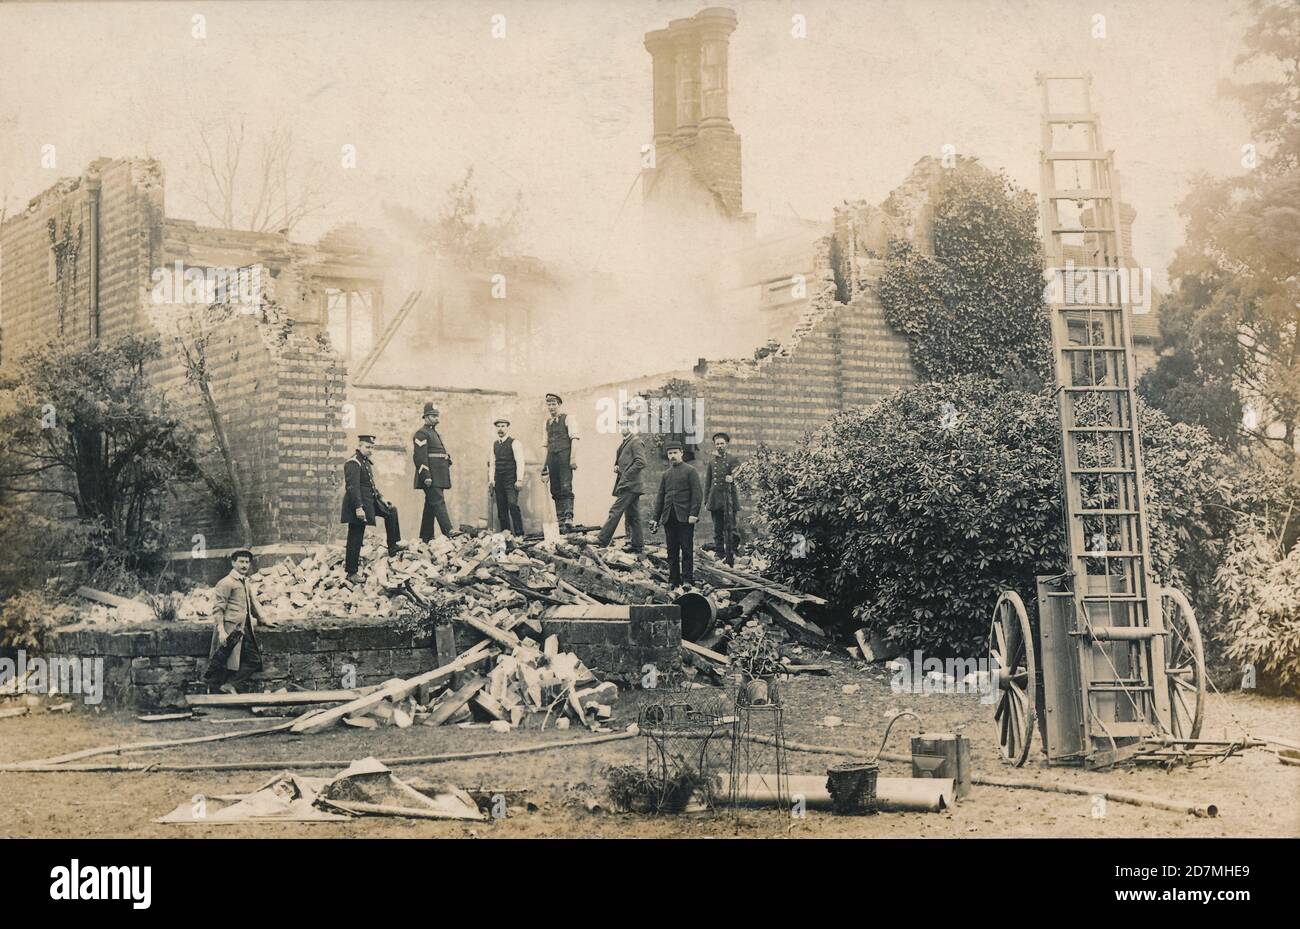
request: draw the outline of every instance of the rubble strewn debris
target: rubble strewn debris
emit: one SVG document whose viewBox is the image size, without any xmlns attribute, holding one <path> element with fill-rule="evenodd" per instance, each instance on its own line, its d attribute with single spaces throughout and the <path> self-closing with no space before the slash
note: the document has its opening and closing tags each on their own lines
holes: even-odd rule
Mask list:
<svg viewBox="0 0 1300 929">
<path fill-rule="evenodd" d="M 594 545 L 594 533 L 568 535 L 559 543 L 496 534 L 467 532 L 426 542 L 415 541 L 391 557 L 380 543 L 365 546 L 360 582 L 348 582 L 339 546 L 322 546 L 297 562 L 284 560 L 256 571 L 251 580 L 266 617 L 275 623 L 350 617 L 389 620 L 414 632 L 430 632 L 433 625 L 453 619 L 471 626 L 510 652 L 520 645 L 537 650 L 541 613 L 551 605 L 604 602 L 673 602 L 681 592 L 668 589 L 664 547 L 651 545 L 639 553 Z M 821 642 L 824 631 L 795 612 L 797 604 L 826 602 L 814 596 L 795 592 L 762 575 L 765 564 L 744 555 L 728 567 L 700 553 L 696 560 L 699 574 L 709 582 L 692 589 L 710 599 L 720 624 L 696 643 L 716 656 L 726 651 L 728 637 L 746 627 L 766 626 L 782 645 L 783 662 L 796 672 L 806 654 L 804 643 Z M 144 601 L 159 602 L 158 597 L 135 600 L 104 596 L 89 590 L 96 598 L 76 614 L 77 622 L 142 622 L 156 617 Z M 168 597 L 169 612 L 181 621 L 208 621 L 214 609 L 213 588 L 204 587 Z M 697 649 L 686 656 L 704 674 L 717 670 L 717 661 L 701 657 Z"/>
</svg>

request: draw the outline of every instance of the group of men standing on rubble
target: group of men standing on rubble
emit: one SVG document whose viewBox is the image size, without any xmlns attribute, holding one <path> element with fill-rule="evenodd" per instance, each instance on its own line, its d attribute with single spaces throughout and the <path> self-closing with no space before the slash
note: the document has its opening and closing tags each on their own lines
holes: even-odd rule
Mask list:
<svg viewBox="0 0 1300 929">
<path fill-rule="evenodd" d="M 648 528 L 652 533 L 663 527 L 668 553 L 670 585 L 675 588 L 693 586 L 694 531 L 703 505 L 712 512 L 717 556 L 734 565 L 737 514 L 740 508 L 734 476 L 738 462 L 729 454 L 730 436 L 723 431 L 713 435 L 714 453 L 707 465 L 703 485 L 697 471 L 685 462 L 682 443 L 669 441 L 664 447 L 670 464 L 660 479 Z M 362 542 L 366 528 L 383 518 L 390 556 L 408 546 L 401 538 L 397 508 L 381 494 L 375 483 L 372 459 L 375 435 L 359 434 L 356 451 L 344 464 L 345 489 L 340 521 L 348 526 L 344 563 L 349 582 L 357 582 Z M 440 528 L 444 536 L 455 536 L 444 493 L 451 487 L 452 459 L 437 429 L 441 410 L 432 402 L 424 404 L 422 424 L 412 437 L 415 488 L 425 494 L 419 539 L 428 542 Z M 644 550 L 644 531 L 640 508 L 646 462 L 644 444 L 630 415 L 620 419 L 621 441 L 614 458 L 613 503 L 598 537 L 598 544 L 608 548 L 620 521 L 625 524 L 628 552 Z M 542 478 L 548 481 L 560 532 L 572 531 L 574 515 L 573 471 L 577 468 L 576 444 L 579 433 L 571 418 L 561 410 L 563 399 L 556 393 L 544 396 L 548 414 L 545 424 Z M 487 479 L 501 529 L 522 537 L 524 533 L 519 497 L 525 479 L 525 452 L 521 442 L 509 433 L 510 420 L 502 416 L 494 421 L 496 436 L 487 465 Z"/>
<path fill-rule="evenodd" d="M 713 435 L 714 450 L 702 485 L 698 472 L 684 461 L 684 449 L 680 441 L 665 444 L 669 466 L 660 479 L 648 528 L 653 534 L 662 525 L 667 545 L 670 586 L 675 589 L 694 585 L 694 530 L 702 507 L 707 505 L 713 519 L 717 555 L 733 565 L 737 537 L 735 528 L 739 502 L 734 476 L 738 462 L 729 454 L 730 436 L 722 431 Z M 248 582 L 253 560 L 253 552 L 242 548 L 231 555 L 231 572 L 215 586 L 214 628 L 205 679 L 210 689 L 233 693 L 263 666 L 256 634 L 258 625 L 267 625 Z M 409 547 L 401 538 L 398 508 L 383 496 L 376 484 L 372 460 L 376 435 L 359 433 L 355 452 L 344 462 L 344 493 L 339 521 L 347 525 L 345 568 L 349 583 L 359 581 L 360 555 L 366 529 L 383 518 L 389 555 Z M 415 488 L 425 494 L 419 539 L 428 542 L 439 528 L 445 537 L 456 535 L 444 495 L 451 486 L 452 457 L 437 429 L 441 410 L 432 402 L 423 405 L 423 422 L 412 437 Z M 621 441 L 614 457 L 613 503 L 598 536 L 598 545 L 609 547 L 620 521 L 625 524 L 628 552 L 644 551 L 644 531 L 640 506 L 647 453 L 632 416 L 620 420 Z M 541 475 L 548 481 L 560 528 L 565 532 L 573 528 L 576 428 L 561 408 L 562 399 L 552 392 L 546 395 L 545 454 Z M 522 538 L 524 533 L 519 498 L 526 472 L 524 446 L 509 433 L 510 421 L 502 416 L 494 421 L 496 436 L 487 465 L 487 476 L 502 529 Z"/>
</svg>

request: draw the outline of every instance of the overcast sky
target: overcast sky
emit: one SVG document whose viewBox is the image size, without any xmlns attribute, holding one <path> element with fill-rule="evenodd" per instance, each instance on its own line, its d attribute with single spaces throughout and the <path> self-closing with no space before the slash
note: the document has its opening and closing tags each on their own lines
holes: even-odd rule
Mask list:
<svg viewBox="0 0 1300 929">
<path fill-rule="evenodd" d="M 385 198 L 432 213 L 444 189 L 472 165 L 489 207 L 524 192 L 527 250 L 543 256 L 591 262 L 604 238 L 636 209 L 637 193 L 622 207 L 639 168 L 639 146 L 650 137 L 650 58 L 642 46 L 642 34 L 708 5 L 704 2 L 601 0 L 511 2 L 111 3 L 82 5 L 0 5 L 0 48 L 4 48 L 5 78 L 0 84 L 0 192 L 13 210 L 61 176 L 79 174 L 96 156 L 150 155 L 164 161 L 168 215 L 205 220 L 192 191 L 198 175 L 191 157 L 195 125 L 244 117 L 252 134 L 282 117 L 296 130 L 298 157 L 321 164 L 332 205 L 300 230 L 306 240 L 344 219 L 377 225 Z M 1126 198 L 1136 207 L 1135 252 L 1161 279 L 1183 234 L 1174 208 L 1194 172 L 1236 173 L 1248 132 L 1236 106 L 1216 94 L 1218 80 L 1230 76 L 1247 18 L 1242 3 L 1207 0 L 1092 2 L 1009 0 L 778 0 L 732 3 L 741 22 L 731 44 L 731 116 L 743 139 L 744 205 L 753 212 L 825 219 L 843 199 L 883 199 L 920 157 L 950 144 L 1038 191 L 1038 70 L 1091 69 L 1106 146 L 1115 149 Z M 41 145 L 56 145 L 57 170 L 41 168 Z M 345 144 L 357 146 L 357 168 L 340 166 Z M 791 37 L 794 14 L 806 17 L 807 38 Z M 505 38 L 491 37 L 493 14 L 505 15 Z M 194 15 L 206 17 L 206 39 L 192 37 Z M 1093 38 L 1097 13 L 1105 17 L 1103 38 Z"/>
</svg>

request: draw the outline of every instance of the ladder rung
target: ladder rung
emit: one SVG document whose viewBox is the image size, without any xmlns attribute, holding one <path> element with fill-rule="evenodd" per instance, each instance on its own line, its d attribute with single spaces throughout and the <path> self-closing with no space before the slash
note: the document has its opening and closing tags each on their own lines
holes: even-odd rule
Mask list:
<svg viewBox="0 0 1300 929">
<path fill-rule="evenodd" d="M 1086 631 L 1086 635 L 1096 641 L 1139 641 L 1148 640 L 1165 633 L 1159 633 L 1150 627 L 1136 626 L 1091 626 Z"/>
<path fill-rule="evenodd" d="M 1069 473 L 1072 475 L 1083 474 L 1136 474 L 1135 469 L 1129 468 L 1115 468 L 1100 467 L 1096 468 L 1081 468 L 1071 469 Z"/>
<path fill-rule="evenodd" d="M 1056 235 L 1063 234 L 1081 234 L 1098 233 L 1113 234 L 1116 230 L 1112 227 L 1070 227 L 1058 226 L 1052 228 L 1052 234 Z"/>
<path fill-rule="evenodd" d="M 1084 602 L 1125 603 L 1136 603 L 1140 602 L 1145 603 L 1148 598 L 1127 592 L 1126 594 L 1093 594 L 1085 595 L 1081 598 Z"/>
<path fill-rule="evenodd" d="M 1144 557 L 1143 553 L 1126 551 L 1112 552 L 1102 552 L 1084 551 L 1077 554 L 1077 557 L 1098 559 L 1102 558 L 1129 559 L 1138 559 Z"/>
<path fill-rule="evenodd" d="M 1072 427 L 1067 427 L 1067 431 L 1072 432 L 1095 433 L 1118 433 L 1131 432 L 1133 427 L 1119 426 L 1074 426 Z"/>
<path fill-rule="evenodd" d="M 1128 392 L 1133 388 L 1109 385 L 1101 385 L 1087 386 L 1071 385 L 1060 388 L 1067 392 L 1075 393 L 1082 392 Z"/>
<path fill-rule="evenodd" d="M 1103 692 L 1153 692 L 1154 688 L 1150 685 L 1138 684 L 1133 685 L 1115 684 L 1088 684 L 1087 689 L 1090 693 Z"/>
<path fill-rule="evenodd" d="M 1105 312 L 1116 313 L 1124 311 L 1125 307 L 1121 305 L 1107 304 L 1056 304 L 1055 309 L 1061 313 L 1081 313 L 1085 312 L 1090 313 Z"/>
<path fill-rule="evenodd" d="M 1092 346 L 1067 346 L 1061 347 L 1060 351 L 1065 352 L 1124 352 L 1128 350 L 1125 346 L 1109 345 L 1094 345 Z"/>
<path fill-rule="evenodd" d="M 1107 733 L 1112 737 L 1125 738 L 1142 738 L 1153 734 L 1153 724 L 1148 722 L 1134 721 L 1112 721 L 1097 725 L 1091 733 L 1092 738 L 1105 743 Z"/>
<path fill-rule="evenodd" d="M 1103 516 L 1133 516 L 1140 515 L 1138 510 L 1120 509 L 1083 509 L 1070 514 L 1076 517 Z"/>
</svg>

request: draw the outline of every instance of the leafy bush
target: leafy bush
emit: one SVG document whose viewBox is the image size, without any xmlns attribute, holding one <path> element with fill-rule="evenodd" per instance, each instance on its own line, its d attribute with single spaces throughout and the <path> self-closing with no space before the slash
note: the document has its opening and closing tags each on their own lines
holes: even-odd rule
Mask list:
<svg viewBox="0 0 1300 929">
<path fill-rule="evenodd" d="M 991 172 L 973 160 L 963 160 L 945 173 L 934 199 L 934 255 L 927 255 L 906 241 L 892 241 L 879 289 L 888 324 L 908 337 L 914 362 L 925 379 L 943 379 L 966 374 L 985 376 L 994 373 L 1016 383 L 1036 387 L 1050 380 L 1052 365 L 1049 325 L 1043 302 L 1042 252 L 1037 230 L 1038 212 L 1035 196 L 1011 183 L 1004 174 Z"/>
<path fill-rule="evenodd" d="M 864 626 L 903 647 L 966 655 L 982 651 L 993 604 L 1001 589 L 1016 589 L 1032 611 L 1036 576 L 1065 570 L 1057 410 L 1051 394 L 1008 391 L 1005 383 L 986 378 L 964 377 L 915 387 L 865 409 L 841 413 L 790 453 L 762 448 L 744 468 L 770 532 L 759 544 L 779 576 L 831 599 L 846 629 Z M 1244 482 L 1202 428 L 1172 424 L 1160 412 L 1138 406 L 1147 480 L 1153 570 L 1160 579 L 1182 583 L 1195 576 L 1201 593 L 1221 556 L 1213 540 L 1227 536 L 1219 523 L 1234 518 L 1227 508 L 1249 498 Z"/>
<path fill-rule="evenodd" d="M 159 500 L 172 484 L 203 480 L 196 456 L 196 435 L 169 409 L 164 395 L 149 384 L 146 368 L 161 356 L 158 340 L 130 335 L 114 342 L 82 346 L 41 345 L 26 351 L 0 380 L 0 495 L 57 502 L 72 510 L 80 521 L 103 534 L 97 549 L 108 555 L 151 562 L 161 553 L 156 522 Z"/>
<path fill-rule="evenodd" d="M 42 647 L 44 635 L 61 620 L 66 620 L 71 609 L 62 604 L 49 592 L 32 589 L 17 592 L 0 599 L 0 649 L 23 649 L 38 651 Z"/>
<path fill-rule="evenodd" d="M 1256 667 L 1258 684 L 1295 693 L 1300 692 L 1300 543 L 1287 554 L 1257 526 L 1248 526 L 1232 539 L 1224 562 L 1217 574 L 1221 597 L 1228 658 Z"/>
</svg>

